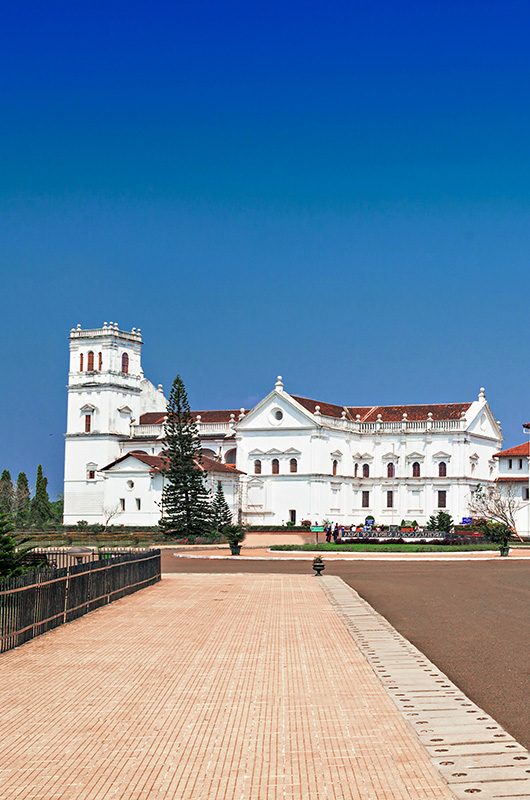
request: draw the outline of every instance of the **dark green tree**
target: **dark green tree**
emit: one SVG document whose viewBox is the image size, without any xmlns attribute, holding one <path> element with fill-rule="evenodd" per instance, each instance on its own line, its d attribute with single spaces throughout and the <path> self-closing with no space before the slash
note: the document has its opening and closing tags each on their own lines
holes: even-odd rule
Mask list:
<svg viewBox="0 0 530 800">
<path fill-rule="evenodd" d="M 13 513 L 14 505 L 14 488 L 9 470 L 4 469 L 0 478 L 0 514 L 10 515 Z"/>
<path fill-rule="evenodd" d="M 15 492 L 14 512 L 16 528 L 25 528 L 29 523 L 31 502 L 28 480 L 25 472 L 20 472 L 18 476 Z"/>
<path fill-rule="evenodd" d="M 212 508 L 212 529 L 221 533 L 224 533 L 225 529 L 232 524 L 232 515 L 224 494 L 221 481 L 218 481 L 217 488 L 214 498 Z"/>
<path fill-rule="evenodd" d="M 35 494 L 31 502 L 30 521 L 32 525 L 40 528 L 52 518 L 52 512 L 47 487 L 47 480 L 44 476 L 43 472 L 42 465 L 38 465 L 36 483 Z"/>
<path fill-rule="evenodd" d="M 27 540 L 20 538 L 13 534 L 13 527 L 11 519 L 6 515 L 2 514 L 0 517 L 0 577 L 2 578 L 15 576 L 21 574 L 29 569 L 28 563 L 25 563 L 29 549 L 26 545 Z"/>
<path fill-rule="evenodd" d="M 450 533 L 453 529 L 454 524 L 451 515 L 444 511 L 440 511 L 436 514 L 431 515 L 425 527 L 425 530 L 432 531 L 438 531 L 444 533 Z"/>
<path fill-rule="evenodd" d="M 162 515 L 160 522 L 161 529 L 192 537 L 204 534 L 211 530 L 211 500 L 205 481 L 206 474 L 200 466 L 201 446 L 197 428 L 192 418 L 185 387 L 181 377 L 177 376 L 173 383 L 168 402 L 165 426 L 166 447 L 165 451 L 166 463 L 164 471 L 164 484 L 161 503 Z"/>
</svg>

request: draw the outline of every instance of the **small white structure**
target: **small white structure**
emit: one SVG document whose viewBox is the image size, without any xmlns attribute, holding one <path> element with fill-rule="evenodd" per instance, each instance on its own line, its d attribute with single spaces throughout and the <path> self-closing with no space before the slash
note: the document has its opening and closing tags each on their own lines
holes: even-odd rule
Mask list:
<svg viewBox="0 0 530 800">
<path fill-rule="evenodd" d="M 280 376 L 271 391 L 253 408 L 193 411 L 203 446 L 204 464 L 212 489 L 220 479 L 235 518 L 251 525 L 330 520 L 345 524 L 359 523 L 372 514 L 380 524 L 399 524 L 402 518 L 424 523 L 430 515 L 444 508 L 458 521 L 468 514 L 469 493 L 478 485 L 495 481 L 496 454 L 502 443 L 502 435 L 481 388 L 476 400 L 462 403 L 363 407 L 333 404 L 288 393 Z M 114 524 L 155 525 L 159 518 L 163 475 L 160 471 L 160 455 L 164 448 L 164 421 L 166 402 L 161 385 L 157 388 L 143 376 L 141 364 L 141 330 L 120 331 L 116 323 L 104 324 L 102 328 L 83 331 L 79 326 L 70 332 L 70 362 L 65 463 L 65 523 L 110 521 Z"/>
<path fill-rule="evenodd" d="M 530 538 L 530 472 L 529 468 L 530 462 L 530 441 L 496 453 L 495 458 L 498 465 L 496 481 L 501 492 L 509 492 L 514 499 L 517 510 L 515 516 L 517 531 L 523 538 Z"/>
</svg>

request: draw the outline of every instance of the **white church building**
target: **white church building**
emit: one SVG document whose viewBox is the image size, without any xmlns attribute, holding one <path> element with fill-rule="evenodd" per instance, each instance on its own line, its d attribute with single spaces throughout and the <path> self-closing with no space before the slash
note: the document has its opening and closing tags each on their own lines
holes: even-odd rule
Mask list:
<svg viewBox="0 0 530 800">
<path fill-rule="evenodd" d="M 328 519 L 347 525 L 362 522 L 369 514 L 382 524 L 399 524 L 402 518 L 423 523 L 437 510 L 447 510 L 457 522 L 468 515 L 469 495 L 478 483 L 489 484 L 496 480 L 496 454 L 501 448 L 502 434 L 481 388 L 477 399 L 466 402 L 419 405 L 375 406 L 338 405 L 289 393 L 279 376 L 270 392 L 253 409 L 194 410 L 203 449 L 203 467 L 212 490 L 221 482 L 235 518 L 253 526 L 310 520 L 313 524 Z M 156 387 L 142 374 L 142 330 L 121 331 L 116 323 L 104 324 L 101 328 L 85 330 L 78 326 L 70 332 L 67 427 L 65 447 L 64 524 L 108 522 L 130 526 L 156 525 L 160 516 L 160 503 L 163 484 L 164 416 L 167 402 L 161 386 Z"/>
</svg>

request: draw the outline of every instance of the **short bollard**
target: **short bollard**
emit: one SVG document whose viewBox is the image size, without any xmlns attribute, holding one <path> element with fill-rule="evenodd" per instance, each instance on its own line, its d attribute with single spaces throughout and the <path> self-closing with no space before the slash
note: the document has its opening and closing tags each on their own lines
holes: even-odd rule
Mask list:
<svg viewBox="0 0 530 800">
<path fill-rule="evenodd" d="M 319 555 L 313 559 L 312 567 L 315 572 L 315 577 L 321 577 L 322 572 L 325 568 L 325 564 L 323 560 Z"/>
</svg>

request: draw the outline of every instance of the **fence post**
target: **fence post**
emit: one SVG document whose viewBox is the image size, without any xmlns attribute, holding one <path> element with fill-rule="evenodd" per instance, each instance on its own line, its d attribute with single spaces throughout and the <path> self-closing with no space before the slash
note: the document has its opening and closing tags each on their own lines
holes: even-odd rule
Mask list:
<svg viewBox="0 0 530 800">
<path fill-rule="evenodd" d="M 67 573 L 65 583 L 64 607 L 63 612 L 63 623 L 67 622 L 68 603 L 70 586 L 70 571 L 71 567 L 69 565 L 67 568 Z"/>
</svg>

